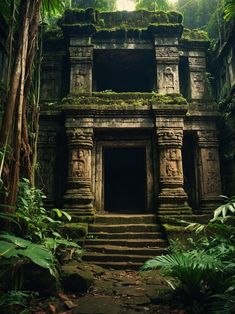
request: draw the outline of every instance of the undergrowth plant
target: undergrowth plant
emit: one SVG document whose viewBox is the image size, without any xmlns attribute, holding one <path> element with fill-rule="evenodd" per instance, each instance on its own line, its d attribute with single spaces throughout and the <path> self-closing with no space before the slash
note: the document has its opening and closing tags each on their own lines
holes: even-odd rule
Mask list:
<svg viewBox="0 0 235 314">
<path fill-rule="evenodd" d="M 28 179 L 24 179 L 20 182 L 17 200 L 16 215 L 21 226 L 21 234 L 23 233 L 25 238 L 37 243 L 41 244 L 52 251 L 53 254 L 59 255 L 66 249 L 71 257 L 76 255 L 77 259 L 82 253 L 81 248 L 74 242 L 64 237 L 60 231 L 60 227 L 64 220 L 71 221 L 71 216 L 67 212 L 54 208 L 48 211 L 43 207 L 43 201 L 46 197 L 41 190 L 30 186 L 30 183 Z"/>
<path fill-rule="evenodd" d="M 43 204 L 44 194 L 38 189 L 30 186 L 29 180 L 23 179 L 20 184 L 17 201 L 16 214 L 6 213 L 0 213 L 0 220 L 4 220 L 10 222 L 12 226 L 12 232 L 0 232 L 0 312 L 11 303 L 16 306 L 21 304 L 24 312 L 24 306 L 23 299 L 26 305 L 32 293 L 23 291 L 25 265 L 29 264 L 33 264 L 48 270 L 50 274 L 58 279 L 58 261 L 62 262 L 66 259 L 80 259 L 82 251 L 78 244 L 64 237 L 60 231 L 60 227 L 64 220 L 71 220 L 71 216 L 65 212 L 55 208 L 49 211 L 44 208 Z M 11 313 L 15 313 L 14 307 Z"/>
<path fill-rule="evenodd" d="M 170 254 L 160 256 L 150 260 L 146 261 L 140 270 L 145 270 L 160 269 L 166 277 L 167 281 L 176 294 L 184 304 L 190 307 L 192 313 L 222 313 L 231 314 L 235 312 L 235 228 L 234 224 L 235 202 L 235 197 L 228 198 L 223 196 L 225 203 L 217 208 L 214 212 L 214 217 L 206 225 L 194 223 L 189 224 L 186 228 L 198 233 L 197 240 L 189 239 L 190 247 L 174 242 L 170 245 Z"/>
</svg>

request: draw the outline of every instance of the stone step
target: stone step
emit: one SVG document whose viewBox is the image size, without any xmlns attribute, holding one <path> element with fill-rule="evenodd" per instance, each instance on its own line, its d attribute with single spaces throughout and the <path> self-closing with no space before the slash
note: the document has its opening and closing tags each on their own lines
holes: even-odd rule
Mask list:
<svg viewBox="0 0 235 314">
<path fill-rule="evenodd" d="M 147 248 L 140 248 L 123 246 L 101 245 L 86 245 L 86 252 L 98 252 L 105 254 L 113 254 L 128 255 L 132 254 L 133 255 L 149 255 L 156 256 L 163 253 L 165 253 L 168 251 L 164 248 L 155 247 Z"/>
<path fill-rule="evenodd" d="M 103 268 L 112 269 L 117 269 L 124 270 L 122 269 L 129 270 L 139 270 L 140 268 L 143 264 L 142 262 L 133 262 L 129 261 L 125 262 L 115 262 L 101 261 L 97 261 L 93 263 Z"/>
<path fill-rule="evenodd" d="M 105 224 L 93 224 L 89 225 L 89 233 L 92 232 L 108 232 L 112 233 L 129 232 L 134 232 L 132 231 L 141 232 L 149 232 L 160 231 L 161 228 L 160 225 L 154 224 L 116 224 L 118 225 L 113 224 L 109 225 Z"/>
<path fill-rule="evenodd" d="M 93 245 L 91 246 L 102 245 L 122 246 L 133 247 L 145 248 L 152 247 L 165 247 L 167 246 L 167 242 L 166 240 L 155 238 L 157 239 L 141 239 L 141 242 L 137 237 L 133 239 L 88 239 L 84 242 L 86 247 Z"/>
<path fill-rule="evenodd" d="M 118 239 L 122 240 L 129 239 L 141 239 L 141 241 L 143 240 L 164 238 L 164 237 L 163 233 L 159 232 L 121 232 L 113 233 L 105 232 L 99 231 L 101 232 L 95 232 L 89 233 L 89 237 L 92 239 Z"/>
<path fill-rule="evenodd" d="M 132 224 L 141 223 L 148 224 L 148 223 L 152 224 L 157 222 L 157 218 L 156 215 L 138 215 L 122 214 L 118 215 L 112 214 L 104 214 L 102 215 L 96 215 L 95 218 L 95 223 L 100 224 Z"/>
<path fill-rule="evenodd" d="M 114 254 L 107 254 L 96 252 L 85 252 L 85 253 L 82 258 L 85 261 L 91 262 L 95 265 L 97 261 L 104 262 L 136 262 L 143 263 L 147 260 L 151 259 L 167 252 L 163 249 L 159 249 L 158 253 L 158 255 L 156 251 L 155 254 L 151 255 L 138 255 L 132 254 L 134 255 Z"/>
</svg>

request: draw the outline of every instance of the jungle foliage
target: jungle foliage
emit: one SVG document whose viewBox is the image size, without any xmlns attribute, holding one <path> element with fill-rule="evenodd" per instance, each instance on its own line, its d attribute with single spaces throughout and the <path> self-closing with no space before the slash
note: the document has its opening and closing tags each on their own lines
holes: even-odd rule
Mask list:
<svg viewBox="0 0 235 314">
<path fill-rule="evenodd" d="M 89 8 L 93 8 L 97 9 L 101 11 L 114 11 L 116 8 L 116 0 L 72 0 L 71 2 L 71 6 L 74 8 L 84 9 Z"/>
<path fill-rule="evenodd" d="M 142 270 L 160 269 L 166 277 L 166 279 L 176 295 L 186 307 L 190 307 L 191 313 L 222 313 L 227 314 L 234 313 L 235 309 L 235 229 L 234 225 L 235 213 L 235 197 L 229 198 L 224 197 L 226 203 L 215 210 L 213 219 L 211 219 L 209 223 L 205 225 L 194 223 L 189 224 L 186 228 L 191 230 L 197 234 L 197 240 L 188 239 L 189 244 L 187 247 L 178 242 L 172 242 L 169 254 L 157 257 L 148 261 L 143 265 Z"/>
<path fill-rule="evenodd" d="M 170 5 L 167 0 L 134 0 L 136 4 L 136 10 L 143 9 L 151 11 L 162 10 L 166 11 L 166 10 L 170 9 Z"/>
<path fill-rule="evenodd" d="M 0 312 L 13 305 L 27 307 L 27 300 L 35 296 L 33 293 L 24 291 L 25 285 L 25 265 L 29 270 L 31 265 L 35 265 L 41 269 L 46 269 L 55 279 L 59 284 L 59 277 L 60 265 L 71 259 L 79 261 L 82 251 L 78 244 L 65 237 L 60 231 L 60 227 L 64 221 L 70 221 L 72 217 L 65 212 L 55 208 L 49 211 L 43 207 L 44 194 L 38 189 L 31 186 L 29 180 L 23 179 L 20 183 L 17 198 L 17 205 L 15 214 L 0 213 L 0 221 L 6 220 L 12 224 L 12 231 L 2 231 L 0 234 L 0 290 L 1 294 L 0 301 Z"/>
</svg>

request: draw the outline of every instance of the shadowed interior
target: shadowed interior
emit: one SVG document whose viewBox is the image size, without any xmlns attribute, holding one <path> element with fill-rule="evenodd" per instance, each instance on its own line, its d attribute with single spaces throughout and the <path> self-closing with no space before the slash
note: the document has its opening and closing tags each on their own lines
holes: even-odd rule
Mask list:
<svg viewBox="0 0 235 314">
<path fill-rule="evenodd" d="M 113 212 L 139 213 L 144 212 L 145 208 L 146 190 L 146 169 L 145 162 L 146 156 L 144 147 L 133 148 L 104 148 L 104 208 L 106 211 Z"/>
</svg>

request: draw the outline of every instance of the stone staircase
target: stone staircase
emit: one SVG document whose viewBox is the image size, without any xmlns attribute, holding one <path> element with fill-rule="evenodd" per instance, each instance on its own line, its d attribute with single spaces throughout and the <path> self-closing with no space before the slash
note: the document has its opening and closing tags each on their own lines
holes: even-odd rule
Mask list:
<svg viewBox="0 0 235 314">
<path fill-rule="evenodd" d="M 105 215 L 97 215 L 94 224 L 90 224 L 89 229 L 89 233 L 84 245 L 85 253 L 83 256 L 83 260 L 106 268 L 123 269 L 138 269 L 145 261 L 161 254 L 166 253 L 167 243 L 164 237 L 160 224 L 156 222 L 156 215 L 147 215 L 107 214 Z"/>
</svg>

